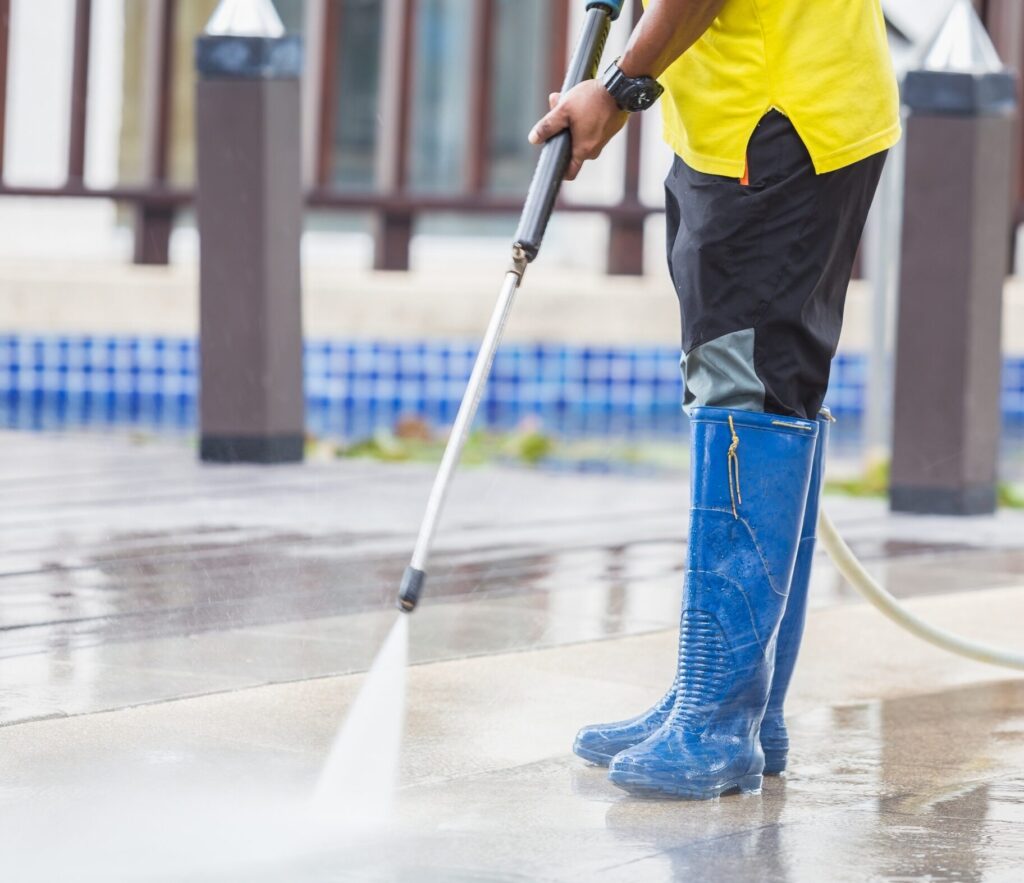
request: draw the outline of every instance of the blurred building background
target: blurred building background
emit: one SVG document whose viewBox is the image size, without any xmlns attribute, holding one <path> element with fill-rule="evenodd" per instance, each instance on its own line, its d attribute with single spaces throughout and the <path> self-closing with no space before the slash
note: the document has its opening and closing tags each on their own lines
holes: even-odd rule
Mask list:
<svg viewBox="0 0 1024 883">
<path fill-rule="evenodd" d="M 402 192 L 411 201 L 413 235 L 504 235 L 511 214 L 530 177 L 534 153 L 523 135 L 545 107 L 546 94 L 558 84 L 582 6 L 565 0 L 273 0 L 287 28 L 306 37 L 304 162 L 313 207 L 310 228 L 350 234 L 341 246 L 358 264 L 402 267 L 402 248 L 375 257 L 370 236 L 379 232 L 381 197 Z M 193 42 L 216 6 L 213 0 L 0 0 L 4 112 L 2 194 L 88 189 L 133 198 L 131 204 L 53 207 L 4 201 L 0 209 L 0 256 L 132 257 L 133 210 L 146 204 L 144 191 L 159 189 L 176 208 L 170 246 L 161 216 L 146 228 L 150 243 L 134 250 L 136 260 L 161 263 L 169 248 L 172 258 L 191 260 L 195 250 L 188 191 L 194 180 L 194 103 Z M 567 192 L 567 202 L 602 209 L 603 218 L 578 217 L 563 240 L 552 243 L 547 259 L 572 265 L 584 260 L 574 243 L 586 241 L 592 267 L 611 249 L 613 268 L 633 272 L 662 266 L 661 243 L 655 227 L 646 265 L 635 253 L 636 225 L 661 202 L 661 180 L 670 157 L 659 141 L 657 114 L 650 114 L 633 144 L 622 138 Z M 941 21 L 952 0 L 884 0 L 895 58 L 900 68 L 912 64 Z M 1016 67 L 1022 41 L 1017 2 L 977 0 L 1005 61 Z M 409 219 L 391 214 L 383 219 L 395 235 Z M 35 235 L 40 226 L 64 233 L 58 250 L 52 237 Z M 614 31 L 609 56 L 625 40 L 626 27 Z M 457 211 L 460 202 L 472 209 L 471 217 Z M 620 228 L 607 242 L 608 225 Z"/>
<path fill-rule="evenodd" d="M 534 153 L 524 136 L 546 105 L 546 95 L 560 79 L 581 10 L 580 4 L 537 0 L 275 0 L 287 29 L 304 35 L 307 48 L 305 150 L 306 175 L 314 208 L 310 228 L 349 234 L 340 247 L 364 265 L 375 262 L 371 238 L 381 218 L 368 212 L 387 194 L 403 193 L 414 206 L 412 233 L 429 236 L 504 235 L 531 173 Z M 134 197 L 117 206 L 61 207 L 49 218 L 68 235 L 57 256 L 131 257 L 132 209 L 146 204 L 144 189 L 167 191 L 177 210 L 169 252 L 176 261 L 195 257 L 188 193 L 194 178 L 194 103 L 193 42 L 217 4 L 214 0 L 6 0 L 0 3 L 0 22 L 9 9 L 3 180 L 7 195 L 85 187 L 101 195 Z M 569 193 L 570 200 L 603 209 L 623 199 L 625 143 Z M 16 232 L 0 246 L 0 255 L 53 254 L 53 240 L 34 236 L 31 226 L 42 207 L 3 201 L 0 223 Z M 633 174 L 643 166 L 645 179 L 632 186 L 657 207 L 666 155 L 649 120 L 645 162 L 636 155 Z M 134 252 L 137 260 L 161 263 L 166 250 L 157 219 L 146 232 L 152 243 Z M 573 263 L 575 249 L 555 247 L 553 259 Z M 402 267 L 401 249 L 387 261 L 378 255 L 377 266 Z M 69 169 L 69 150 L 85 157 L 81 170 Z M 382 220 L 394 230 L 408 222 L 392 213 Z M 576 228 L 600 231 L 601 225 L 580 219 Z M 82 118 L 78 129 L 69 121 L 77 112 Z M 85 133 L 81 147 L 71 143 Z"/>
<path fill-rule="evenodd" d="M 357 434 L 412 410 L 440 423 L 450 417 L 507 256 L 508 242 L 536 154 L 524 137 L 560 80 L 583 6 L 570 0 L 273 0 L 286 28 L 305 37 L 303 152 L 308 210 L 304 247 L 308 393 L 314 429 Z M 194 42 L 217 0 L 0 0 L 0 342 L 0 400 L 8 425 L 70 425 L 104 419 L 191 427 L 194 413 L 197 239 L 191 205 L 194 176 Z M 662 179 L 670 161 L 656 112 L 638 120 L 564 192 L 565 211 L 556 217 L 498 363 L 489 417 L 505 424 L 534 413 L 563 424 L 569 412 L 581 432 L 680 428 L 676 306 L 663 264 Z M 831 397 L 835 409 L 859 417 L 868 400 L 868 360 L 882 313 L 891 313 L 891 296 L 878 287 L 890 259 L 891 229 L 877 211 L 859 263 L 864 280 L 854 282 Z M 896 66 L 912 67 L 940 24 L 953 0 L 883 0 Z M 1014 419 L 1024 416 L 1024 295 L 1012 280 L 1006 296 L 1004 413 Z M 1019 68 L 1024 44 L 1024 13 L 1018 0 L 975 0 L 1005 62 Z M 629 30 L 618 26 L 605 56 L 613 57 Z M 381 275 L 371 269 L 408 269 L 410 273 Z M 639 11 L 627 3 L 626 21 Z"/>
</svg>

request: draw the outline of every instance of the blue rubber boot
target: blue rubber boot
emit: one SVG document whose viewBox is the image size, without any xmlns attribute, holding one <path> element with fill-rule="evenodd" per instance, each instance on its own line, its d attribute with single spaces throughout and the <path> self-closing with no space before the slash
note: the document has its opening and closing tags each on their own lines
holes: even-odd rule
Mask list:
<svg viewBox="0 0 1024 883">
<path fill-rule="evenodd" d="M 755 791 L 761 788 L 764 762 L 758 731 L 769 699 L 777 635 L 791 581 L 803 521 L 818 430 L 818 422 L 761 413 L 707 407 L 693 409 L 691 480 L 693 505 L 680 628 L 679 653 L 673 706 L 662 726 L 647 739 L 615 755 L 608 774 L 613 783 L 635 794 L 705 799 L 733 791 Z"/>
<path fill-rule="evenodd" d="M 774 674 L 769 700 L 760 732 L 760 739 L 765 758 L 764 774 L 777 775 L 784 771 L 787 764 L 789 741 L 783 714 L 784 701 L 797 659 L 806 617 L 808 591 L 816 540 L 816 530 L 830 423 L 833 419 L 828 411 L 824 409 L 818 419 L 819 429 L 802 531 L 788 599 L 777 640 Z"/>
<path fill-rule="evenodd" d="M 659 729 L 666 721 L 674 705 L 676 691 L 674 682 L 664 696 L 651 708 L 640 715 L 626 720 L 609 723 L 586 726 L 580 729 L 576 737 L 573 748 L 574 753 L 585 760 L 606 767 L 616 754 L 643 741 Z"/>
</svg>

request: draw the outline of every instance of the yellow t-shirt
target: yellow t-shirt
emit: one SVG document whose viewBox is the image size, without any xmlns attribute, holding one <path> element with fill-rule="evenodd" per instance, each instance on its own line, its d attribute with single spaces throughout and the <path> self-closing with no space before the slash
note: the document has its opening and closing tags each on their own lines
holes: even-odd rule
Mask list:
<svg viewBox="0 0 1024 883">
<path fill-rule="evenodd" d="M 700 172 L 733 177 L 743 176 L 747 143 L 759 119 L 773 107 L 787 116 L 802 139 L 819 174 L 839 169 L 893 146 L 900 138 L 899 99 L 879 0 L 729 0 L 706 33 L 660 77 L 666 91 L 662 99 L 665 140 L 686 163 Z"/>
</svg>

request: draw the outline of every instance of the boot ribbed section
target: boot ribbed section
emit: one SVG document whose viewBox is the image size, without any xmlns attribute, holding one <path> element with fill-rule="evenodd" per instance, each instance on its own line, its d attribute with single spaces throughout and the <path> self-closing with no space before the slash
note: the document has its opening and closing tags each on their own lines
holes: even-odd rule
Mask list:
<svg viewBox="0 0 1024 883">
<path fill-rule="evenodd" d="M 669 720 L 688 731 L 698 731 L 706 725 L 709 711 L 714 708 L 723 700 L 730 682 L 732 667 L 732 657 L 723 631 L 714 615 L 702 610 L 684 610 L 681 616 L 679 646 L 679 666 L 675 686 L 678 697 Z"/>
</svg>

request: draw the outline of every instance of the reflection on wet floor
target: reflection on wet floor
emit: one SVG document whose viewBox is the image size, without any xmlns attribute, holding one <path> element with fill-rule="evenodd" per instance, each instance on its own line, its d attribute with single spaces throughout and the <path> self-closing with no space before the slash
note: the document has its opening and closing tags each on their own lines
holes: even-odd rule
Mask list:
<svg viewBox="0 0 1024 883">
<path fill-rule="evenodd" d="M 92 556 L 81 555 L 73 561 L 48 560 L 37 568 L 0 574 L 6 604 L 0 610 L 0 628 L 8 633 L 0 655 L 14 655 L 139 638 L 167 636 L 271 624 L 380 609 L 391 601 L 396 576 L 405 565 L 405 555 L 361 556 L 355 550 L 339 556 L 337 550 L 367 542 L 371 538 L 341 534 L 314 537 L 290 534 L 216 539 L 216 530 L 206 542 L 182 542 L 176 535 L 146 535 L 144 547 L 135 535 L 108 537 Z M 515 546 L 481 548 L 437 557 L 430 580 L 430 599 L 437 602 L 473 599 L 512 601 L 534 611 L 558 605 L 555 596 L 567 591 L 578 595 L 573 605 L 614 620 L 638 609 L 647 609 L 654 621 L 673 620 L 673 605 L 650 604 L 652 595 L 668 597 L 681 578 L 685 545 L 679 537 L 663 537 L 605 546 L 570 546 L 537 554 L 524 554 Z M 870 539 L 853 543 L 856 553 L 876 566 L 896 595 L 930 594 L 1001 585 L 1024 576 L 1024 551 L 976 549 L 963 544 L 892 542 Z M 819 605 L 834 603 L 848 594 L 822 554 L 814 598 Z M 130 553 L 110 550 L 129 544 Z"/>
<path fill-rule="evenodd" d="M 393 593 L 407 558 L 432 474 L 431 468 L 348 461 L 277 469 L 201 467 L 188 448 L 163 445 L 130 446 L 125 440 L 11 435 L 7 472 L 0 464 L 0 487 L 8 504 L 0 514 L 5 539 L 0 569 L 0 723 L 116 707 L 261 684 L 365 670 L 391 622 Z M 527 470 L 467 469 L 457 481 L 413 637 L 412 660 L 422 662 L 601 639 L 675 627 L 685 551 L 686 484 L 682 479 L 550 474 Z M 896 595 L 904 597 L 1008 586 L 1024 582 L 1018 525 L 993 518 L 968 538 L 949 522 L 892 518 L 879 502 L 829 499 L 827 505 L 856 551 Z M 812 587 L 812 604 L 821 608 L 857 597 L 820 554 Z"/>
<path fill-rule="evenodd" d="M 428 835 L 411 835 L 409 856 L 366 870 L 370 880 L 412 879 L 450 869 L 480 868 L 482 879 L 512 879 L 502 832 L 517 830 L 520 844 L 530 842 L 530 854 L 514 870 L 524 879 L 799 881 L 846 880 L 1018 880 L 1024 878 L 1024 680 L 823 710 L 799 718 L 793 725 L 793 770 L 787 778 L 768 778 L 762 796 L 731 797 L 707 805 L 630 798 L 607 783 L 603 770 L 572 760 L 555 760 L 443 785 L 411 789 L 404 797 L 407 828 L 421 832 L 433 817 L 435 829 Z M 459 807 L 455 824 L 437 820 L 438 806 Z"/>
<path fill-rule="evenodd" d="M 396 556 L 341 561 L 327 554 L 335 538 L 291 538 L 235 546 L 208 544 L 200 551 L 150 546 L 148 552 L 127 562 L 111 559 L 72 570 L 54 569 L 0 578 L 5 600 L 1 608 L 0 684 L 8 688 L 0 698 L 0 722 L 110 707 L 219 690 L 364 670 L 390 625 L 393 578 L 405 560 Z M 531 555 L 493 546 L 439 558 L 429 586 L 430 598 L 418 614 L 411 659 L 421 662 L 600 639 L 675 627 L 678 614 L 678 586 L 682 577 L 682 546 L 676 538 L 599 547 L 577 547 Z M 873 567 L 897 595 L 935 594 L 1018 583 L 1024 573 L 1024 554 L 1009 550 L 921 547 L 905 544 Z M 821 556 L 811 592 L 817 607 L 850 599 L 854 594 Z"/>
<path fill-rule="evenodd" d="M 71 774 L 44 766 L 12 728 L 0 761 L 0 841 L 8 867 L 20 868 L 22 881 L 118 879 L 118 869 L 132 869 L 132 880 L 277 881 L 567 880 L 632 881 L 704 880 L 751 881 L 1017 881 L 1024 875 L 1024 681 L 1016 680 L 895 699 L 821 708 L 792 720 L 792 769 L 788 777 L 767 779 L 763 793 L 697 803 L 632 798 L 608 784 L 604 771 L 567 755 L 469 772 L 460 767 L 482 734 L 468 715 L 449 746 L 450 766 L 420 771 L 400 793 L 397 827 L 378 840 L 323 837 L 323 831 L 295 830 L 303 811 L 296 785 L 311 771 L 291 753 L 233 756 L 229 743 L 210 742 L 208 759 L 189 748 L 162 755 L 151 748 L 139 773 L 148 794 L 113 791 L 114 800 L 96 800 L 96 792 L 134 772 L 131 753 L 118 771 L 108 762 Z M 80 812 L 94 817 L 85 830 L 117 828 L 118 846 L 81 836 Z M 69 829 L 63 853 L 51 849 L 54 817 Z M 408 753 L 423 752 L 430 726 L 412 735 Z M 145 800 L 159 804 L 154 825 Z M 88 746 L 90 725 L 86 723 L 79 739 Z M 63 789 L 48 786 L 59 775 Z M 254 854 L 260 865 L 244 864 Z"/>
<path fill-rule="evenodd" d="M 71 560 L 63 560 L 57 551 L 37 566 L 0 574 L 4 603 L 0 609 L 0 630 L 7 632 L 0 657 L 128 640 L 264 625 L 380 609 L 390 603 L 406 554 L 360 555 L 358 549 L 376 537 L 333 533 L 322 536 L 270 533 L 254 537 L 222 527 L 200 541 L 175 535 L 109 535 L 93 549 L 83 549 Z M 576 591 L 585 606 L 610 619 L 622 618 L 631 609 L 648 608 L 656 621 L 672 624 L 674 604 L 651 603 L 652 596 L 669 597 L 681 578 L 685 546 L 680 534 L 607 545 L 571 545 L 527 555 L 515 544 L 437 555 L 430 581 L 430 599 L 435 602 L 473 599 L 513 600 L 532 611 L 558 605 L 555 595 Z M 895 595 L 906 596 L 996 586 L 1024 577 L 1024 551 L 977 549 L 961 543 L 890 542 L 873 538 L 851 543 L 862 560 L 873 562 Z M 821 555 L 814 595 L 816 605 L 834 603 L 851 594 Z"/>
</svg>

